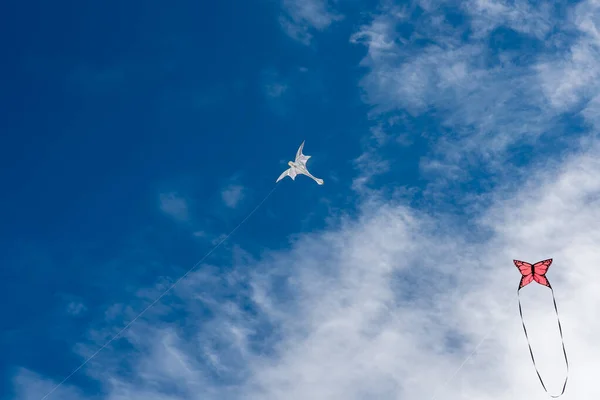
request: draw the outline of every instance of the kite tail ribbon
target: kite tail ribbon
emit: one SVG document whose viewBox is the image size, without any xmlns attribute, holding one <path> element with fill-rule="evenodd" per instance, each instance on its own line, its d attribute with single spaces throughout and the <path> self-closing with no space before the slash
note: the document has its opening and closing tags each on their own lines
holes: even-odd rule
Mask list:
<svg viewBox="0 0 600 400">
<path fill-rule="evenodd" d="M 562 348 L 566 365 L 566 374 L 564 383 L 562 389 L 561 393 L 558 395 L 551 395 L 548 391 L 544 383 L 536 364 L 534 356 L 524 321 L 523 316 L 522 309 L 520 301 L 520 287 L 517 291 L 518 297 L 519 311 L 525 335 L 534 367 L 541 384 L 544 389 L 548 395 L 552 398 L 557 398 L 563 395 L 565 391 L 568 379 L 569 369 L 569 365 L 566 351 L 564 342 L 562 329 L 554 293 L 552 288 L 548 283 L 548 286 L 552 292 L 553 302 L 557 318 L 560 335 L 561 338 Z"/>
</svg>

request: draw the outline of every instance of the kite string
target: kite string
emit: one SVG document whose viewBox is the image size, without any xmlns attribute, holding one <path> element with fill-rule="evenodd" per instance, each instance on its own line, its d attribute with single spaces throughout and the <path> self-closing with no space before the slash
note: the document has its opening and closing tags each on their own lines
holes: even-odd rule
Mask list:
<svg viewBox="0 0 600 400">
<path fill-rule="evenodd" d="M 275 190 L 277 186 L 275 186 L 251 212 L 232 230 L 222 239 L 207 253 L 197 262 L 183 275 L 179 278 L 149 305 L 127 324 L 116 334 L 95 352 L 89 357 L 43 397 L 40 400 L 44 400 L 60 387 L 104 349 L 108 346 L 130 327 L 135 322 L 151 308 L 155 305 L 178 284 L 184 279 L 229 238 L 259 209 Z"/>
<path fill-rule="evenodd" d="M 501 320 L 498 320 L 492 327 L 483 337 L 473 350 L 464 360 L 461 364 L 454 372 L 446 382 L 441 386 L 443 390 L 455 377 L 461 370 L 464 366 L 472 357 L 476 353 L 479 348 L 487 339 L 491 334 L 497 327 Z M 510 301 L 503 310 L 503 314 L 512 304 Z M 437 398 L 437 394 L 434 394 L 431 400 L 435 400 Z"/>
<path fill-rule="evenodd" d="M 528 346 L 531 358 L 537 375 L 543 388 L 546 392 L 551 398 L 557 398 L 562 396 L 565 392 L 568 379 L 569 375 L 569 365 L 565 347 L 562 329 L 556 302 L 554 292 L 551 286 L 548 286 L 552 292 L 553 302 L 554 307 L 557 318 L 558 326 L 561 339 L 562 347 L 563 352 L 566 365 L 566 374 L 564 382 L 561 393 L 557 395 L 551 395 L 548 391 L 546 387 L 539 371 L 537 367 L 532 348 L 530 342 L 528 334 L 523 317 L 522 309 L 520 301 L 520 288 L 517 290 L 519 306 L 519 311 L 524 332 Z"/>
</svg>

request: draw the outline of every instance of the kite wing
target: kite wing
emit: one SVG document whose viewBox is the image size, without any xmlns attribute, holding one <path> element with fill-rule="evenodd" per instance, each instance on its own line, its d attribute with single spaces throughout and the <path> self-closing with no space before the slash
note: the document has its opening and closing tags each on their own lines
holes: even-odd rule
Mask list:
<svg viewBox="0 0 600 400">
<path fill-rule="evenodd" d="M 534 264 L 533 266 L 533 270 L 534 274 L 545 275 L 547 272 L 553 260 L 551 259 L 547 259 L 549 260 L 540 261 Z"/>
<path fill-rule="evenodd" d="M 529 263 L 517 260 L 513 260 L 514 264 L 518 268 L 522 275 L 521 282 L 520 280 L 519 289 L 520 289 L 529 284 L 534 280 L 533 265 Z"/>
<path fill-rule="evenodd" d="M 545 275 L 549 268 L 552 263 L 552 259 L 549 259 L 538 262 L 533 265 L 533 279 L 538 283 L 545 286 L 550 287 L 550 284 L 548 280 Z"/>
<path fill-rule="evenodd" d="M 519 286 L 519 290 L 520 289 L 526 286 L 532 282 L 535 278 L 533 274 L 530 274 L 522 276 Z"/>
<path fill-rule="evenodd" d="M 303 154 L 302 155 L 303 148 L 305 141 L 303 141 L 298 150 L 296 155 L 295 162 L 296 163 L 303 165 L 306 165 L 306 163 L 311 156 L 307 156 Z"/>
<path fill-rule="evenodd" d="M 517 260 L 512 260 L 523 276 L 534 273 L 533 272 L 533 265 L 529 263 Z"/>
<path fill-rule="evenodd" d="M 276 183 L 278 182 L 287 176 L 288 176 L 294 180 L 297 174 L 294 168 L 289 168 L 280 175 L 276 182 Z"/>
</svg>

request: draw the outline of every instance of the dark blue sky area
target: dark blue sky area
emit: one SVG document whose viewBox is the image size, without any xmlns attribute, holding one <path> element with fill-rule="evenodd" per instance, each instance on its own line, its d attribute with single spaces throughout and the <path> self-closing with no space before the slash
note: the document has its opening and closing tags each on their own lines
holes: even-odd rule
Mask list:
<svg viewBox="0 0 600 400">
<path fill-rule="evenodd" d="M 98 3 L 54 2 L 4 2 L 0 7 L 0 45 L 4 54 L 0 69 L 3 80 L 0 98 L 0 177 L 3 189 L 0 206 L 2 336 L 2 393 L 7 393 L 15 366 L 27 367 L 59 380 L 80 362 L 70 350 L 114 301 L 144 308 L 134 297 L 135 290 L 153 284 L 160 277 L 175 278 L 211 248 L 209 240 L 230 230 L 272 188 L 285 160 L 292 158 L 300 141 L 307 140 L 305 153 L 313 156 L 313 171 L 331 171 L 338 180 L 323 175 L 329 185 L 321 192 L 307 182 L 283 183 L 262 210 L 239 232 L 236 241 L 250 249 L 287 246 L 286 235 L 311 224 L 323 227 L 322 214 L 331 206 L 348 204 L 352 159 L 360 153 L 359 137 L 369 130 L 369 122 L 356 85 L 362 71 L 356 66 L 365 51 L 349 45 L 346 36 L 352 25 L 344 22 L 317 46 L 306 47 L 285 35 L 278 22 L 279 6 L 273 3 L 228 1 L 210 2 L 185 1 L 176 3 L 106 1 Z M 162 192 L 176 192 L 189 199 L 193 225 L 177 224 L 160 212 L 158 197 Z M 235 211 L 223 207 L 219 194 L 232 178 L 245 187 L 245 197 Z M 70 302 L 85 304 L 86 311 L 73 317 L 67 311 Z M 299 219 L 288 218 L 290 204 L 299 205 Z M 190 235 L 193 230 L 206 231 L 209 242 Z M 276 97 L 277 85 L 287 88 Z"/>
</svg>

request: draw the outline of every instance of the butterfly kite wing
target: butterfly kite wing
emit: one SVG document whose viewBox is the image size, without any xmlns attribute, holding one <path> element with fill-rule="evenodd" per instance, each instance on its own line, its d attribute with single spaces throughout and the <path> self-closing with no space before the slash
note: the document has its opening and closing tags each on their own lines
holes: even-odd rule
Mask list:
<svg viewBox="0 0 600 400">
<path fill-rule="evenodd" d="M 540 261 L 534 264 L 533 267 L 534 273 L 540 275 L 545 275 L 547 272 L 553 260 L 552 259 L 548 259 L 546 260 Z"/>
<path fill-rule="evenodd" d="M 535 276 L 532 274 L 528 274 L 530 275 L 526 275 L 522 276 L 519 286 L 519 290 L 520 289 L 529 284 L 535 279 Z"/>
<path fill-rule="evenodd" d="M 534 280 L 533 265 L 529 263 L 517 260 L 513 260 L 514 264 L 518 268 L 522 275 L 521 282 L 520 280 L 519 289 L 520 289 L 529 284 Z"/>
<path fill-rule="evenodd" d="M 533 273 L 533 265 L 529 263 L 522 261 L 517 260 L 513 260 L 513 261 L 515 265 L 519 270 L 523 276 L 528 275 Z"/>
<path fill-rule="evenodd" d="M 550 284 L 547 278 L 543 275 L 534 274 L 533 277 L 534 280 L 538 283 L 547 287 L 550 287 Z"/>
<path fill-rule="evenodd" d="M 533 279 L 538 283 L 545 286 L 550 287 L 550 283 L 545 275 L 549 268 L 552 263 L 552 259 L 549 259 L 538 262 L 533 265 Z"/>
</svg>

